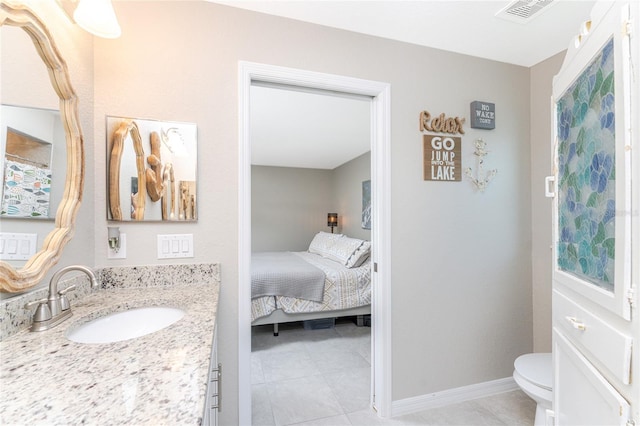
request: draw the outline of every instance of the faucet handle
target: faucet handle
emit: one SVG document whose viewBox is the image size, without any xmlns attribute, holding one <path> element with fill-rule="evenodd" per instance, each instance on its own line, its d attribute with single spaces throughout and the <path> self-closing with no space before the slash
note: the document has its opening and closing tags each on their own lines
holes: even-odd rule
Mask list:
<svg viewBox="0 0 640 426">
<path fill-rule="evenodd" d="M 44 298 L 44 299 L 37 300 L 35 301 L 27 302 L 24 306 L 25 309 L 29 309 L 34 306 L 48 302 L 48 299 Z"/>
<path fill-rule="evenodd" d="M 70 286 L 65 289 L 58 291 L 58 295 L 63 296 L 67 293 L 67 292 L 72 291 L 76 289 L 76 285 L 75 284 Z"/>
<path fill-rule="evenodd" d="M 61 310 L 64 311 L 68 310 L 70 308 L 70 304 L 67 296 L 66 295 L 67 292 L 72 291 L 76 289 L 76 285 L 71 285 L 65 289 L 58 291 L 58 295 L 60 296 L 60 300 Z"/>
<path fill-rule="evenodd" d="M 33 306 L 37 305 L 33 318 L 33 321 L 36 322 L 46 321 L 51 319 L 52 315 L 49 307 L 47 303 L 48 299 L 44 298 L 46 299 L 42 299 L 26 303 L 25 306 L 26 309 L 30 309 Z"/>
</svg>

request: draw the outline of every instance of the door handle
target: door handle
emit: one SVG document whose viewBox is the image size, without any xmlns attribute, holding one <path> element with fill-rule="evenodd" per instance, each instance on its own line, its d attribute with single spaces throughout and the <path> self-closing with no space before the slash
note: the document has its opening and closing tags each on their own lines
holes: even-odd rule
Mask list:
<svg viewBox="0 0 640 426">
<path fill-rule="evenodd" d="M 574 317 L 567 316 L 566 319 L 574 328 L 579 330 L 584 331 L 586 330 L 586 325 L 583 323 L 579 321 Z"/>
<path fill-rule="evenodd" d="M 545 196 L 549 198 L 551 198 L 555 197 L 555 176 L 548 176 L 546 177 L 545 178 Z"/>
</svg>

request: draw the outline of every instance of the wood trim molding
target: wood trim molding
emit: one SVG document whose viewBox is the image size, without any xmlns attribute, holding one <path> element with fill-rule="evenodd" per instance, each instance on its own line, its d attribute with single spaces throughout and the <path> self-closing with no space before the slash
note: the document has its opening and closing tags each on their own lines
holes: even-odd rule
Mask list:
<svg viewBox="0 0 640 426">
<path fill-rule="evenodd" d="M 131 213 L 131 219 L 138 220 L 144 220 L 144 215 L 146 199 L 146 168 L 144 162 L 144 151 L 142 145 L 142 139 L 137 124 L 132 119 L 128 119 L 121 122 L 113 135 L 112 141 L 111 156 L 109 162 L 109 206 L 111 214 L 111 220 L 119 221 L 123 220 L 120 202 L 120 172 L 122 156 L 125 141 L 128 135 L 132 135 L 131 136 L 136 157 L 136 164 L 138 183 L 138 193 L 131 194 L 133 210 Z"/>
<path fill-rule="evenodd" d="M 46 66 L 53 88 L 59 97 L 61 118 L 66 134 L 66 156 L 67 164 L 64 194 L 57 211 L 54 228 L 45 239 L 42 248 L 18 270 L 6 262 L 0 261 L 0 292 L 16 292 L 28 289 L 38 284 L 53 265 L 57 263 L 65 246 L 73 235 L 76 216 L 82 200 L 84 184 L 84 154 L 83 137 L 79 122 L 77 95 L 72 86 L 67 66 L 49 31 L 42 20 L 27 7 L 0 2 L 0 26 L 7 25 L 22 28 L 32 40 L 36 50 Z"/>
<path fill-rule="evenodd" d="M 511 376 L 505 378 L 444 390 L 399 400 L 393 401 L 392 406 L 392 417 L 407 415 L 430 409 L 456 404 L 475 399 L 486 397 L 501 393 L 520 389 Z"/>
</svg>

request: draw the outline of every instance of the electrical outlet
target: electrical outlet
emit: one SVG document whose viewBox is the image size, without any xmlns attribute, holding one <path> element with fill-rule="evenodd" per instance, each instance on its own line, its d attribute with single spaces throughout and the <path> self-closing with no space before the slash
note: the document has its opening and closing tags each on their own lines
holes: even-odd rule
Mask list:
<svg viewBox="0 0 640 426">
<path fill-rule="evenodd" d="M 107 259 L 126 259 L 126 234 L 121 232 L 120 237 L 120 246 L 118 250 L 112 249 L 109 246 L 107 241 Z"/>
</svg>

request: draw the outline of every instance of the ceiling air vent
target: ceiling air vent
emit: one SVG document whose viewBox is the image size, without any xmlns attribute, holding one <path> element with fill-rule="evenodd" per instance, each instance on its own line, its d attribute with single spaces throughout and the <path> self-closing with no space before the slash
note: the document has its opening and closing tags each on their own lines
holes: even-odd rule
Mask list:
<svg viewBox="0 0 640 426">
<path fill-rule="evenodd" d="M 524 24 L 529 22 L 537 16 L 548 9 L 551 5 L 555 4 L 555 0 L 517 0 L 512 2 L 504 8 L 498 12 L 495 16 L 507 20 Z"/>
</svg>

